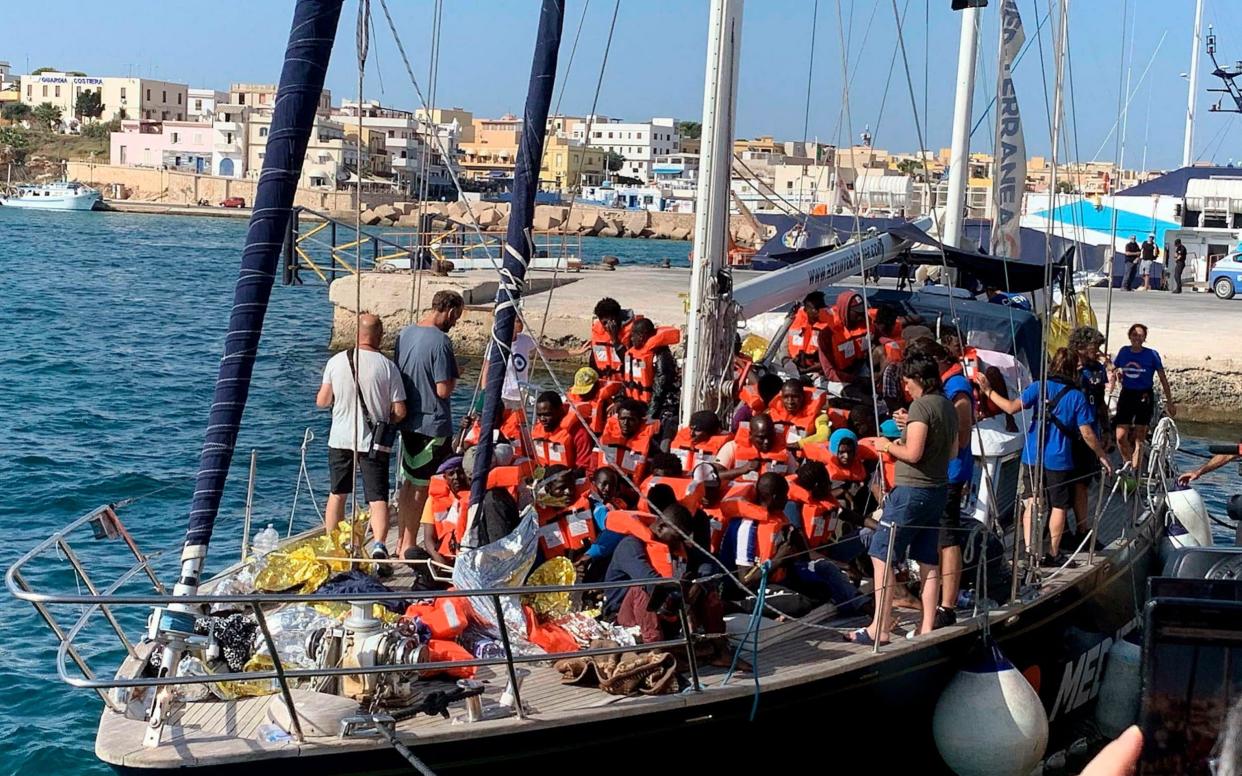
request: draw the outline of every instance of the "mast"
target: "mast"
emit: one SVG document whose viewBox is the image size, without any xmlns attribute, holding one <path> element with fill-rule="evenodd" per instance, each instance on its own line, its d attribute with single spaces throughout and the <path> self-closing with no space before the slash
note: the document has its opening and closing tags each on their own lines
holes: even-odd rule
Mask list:
<svg viewBox="0 0 1242 776">
<path fill-rule="evenodd" d="M 196 594 L 247 399 L 265 316 L 314 118 L 334 43 L 343 0 L 297 0 L 275 103 L 269 141 L 239 268 L 228 332 L 215 386 L 174 594 L 180 596 Z M 158 642 L 163 646 L 162 673 L 174 673 L 185 635 L 193 632 L 194 607 L 175 603 L 152 614 Z M 171 696 L 158 692 L 153 699 L 145 744 L 151 747 L 159 742 Z"/>
<path fill-rule="evenodd" d="M 1198 84 L 1199 61 L 1201 44 L 1201 25 L 1203 9 L 1203 0 L 1197 0 L 1194 23 L 1192 43 L 1191 60 L 1188 81 L 1187 111 L 1184 138 L 1184 144 L 1182 162 L 1183 167 L 1190 166 L 1194 160 L 1194 125 Z"/>
<path fill-rule="evenodd" d="M 965 204 L 969 175 L 970 133 L 981 8 L 972 5 L 962 11 L 958 66 L 947 198 L 943 229 L 941 237 L 944 244 L 954 247 L 962 247 L 961 243 Z"/>
<path fill-rule="evenodd" d="M 471 504 L 481 504 L 493 451 L 493 429 L 497 428 L 502 405 L 501 397 L 513 333 L 516 310 L 531 252 L 532 228 L 539 169 L 542 157 L 548 115 L 551 103 L 564 17 L 564 0 L 543 0 L 523 119 L 523 125 L 515 168 L 511 209 L 496 300 L 491 342 L 487 351 L 487 377 L 484 406 L 480 418 L 480 436 L 471 490 Z"/>
<path fill-rule="evenodd" d="M 694 238 L 694 254 L 690 286 L 690 315 L 684 360 L 680 418 L 682 425 L 689 423 L 689 416 L 702 407 L 717 409 L 716 390 L 721 375 L 712 373 L 712 364 L 720 364 L 725 355 L 732 352 L 734 331 L 722 325 L 721 305 L 724 289 L 719 285 L 728 250 L 733 134 L 733 118 L 735 112 L 743 0 L 711 0 L 701 132 L 702 143 Z"/>
</svg>

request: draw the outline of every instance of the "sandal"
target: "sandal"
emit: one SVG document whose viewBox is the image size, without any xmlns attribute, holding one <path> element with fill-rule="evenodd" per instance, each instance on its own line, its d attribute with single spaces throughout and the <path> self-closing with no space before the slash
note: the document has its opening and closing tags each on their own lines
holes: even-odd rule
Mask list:
<svg viewBox="0 0 1242 776">
<path fill-rule="evenodd" d="M 865 627 L 856 629 L 848 634 L 847 640 L 858 645 L 867 646 L 875 646 L 875 641 Z M 885 644 L 890 643 L 887 641 L 881 641 L 881 644 Z"/>
</svg>

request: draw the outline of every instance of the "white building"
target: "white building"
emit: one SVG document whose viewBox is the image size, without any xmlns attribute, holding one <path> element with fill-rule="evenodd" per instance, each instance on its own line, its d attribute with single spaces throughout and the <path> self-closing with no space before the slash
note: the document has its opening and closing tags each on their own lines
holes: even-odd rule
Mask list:
<svg viewBox="0 0 1242 776">
<path fill-rule="evenodd" d="M 659 156 L 653 162 L 652 170 L 654 181 L 662 185 L 675 188 L 693 188 L 697 186 L 700 163 L 699 154 L 679 153 Z"/>
<path fill-rule="evenodd" d="M 666 156 L 677 153 L 680 149 L 675 118 L 654 118 L 646 122 L 630 123 L 598 116 L 573 122 L 569 131 L 569 136 L 623 157 L 625 161 L 617 174 L 649 182 L 654 179 L 653 165 L 657 157 Z M 588 122 L 590 126 L 590 138 L 586 138 Z"/>
<path fill-rule="evenodd" d="M 361 118 L 363 129 L 385 133 L 385 146 L 398 186 L 413 194 L 420 194 L 425 170 L 428 196 L 434 198 L 447 195 L 454 190 L 448 166 L 456 161 L 461 128 L 457 122 L 434 124 L 423 120 L 417 113 L 383 107 L 378 101 L 370 100 L 362 103 Z M 358 102 L 344 99 L 340 108 L 332 115 L 335 120 L 350 128 L 356 127 L 359 119 Z M 447 159 L 442 150 L 448 150 Z"/>
<path fill-rule="evenodd" d="M 10 89 L 17 88 L 18 85 L 12 74 L 10 64 L 6 61 L 0 61 L 0 91 L 6 91 Z"/>
<path fill-rule="evenodd" d="M 248 155 L 248 125 L 250 113 L 253 109 L 247 106 L 226 102 L 216 104 L 212 125 L 212 166 L 211 173 L 218 176 L 242 178 L 246 176 Z"/>
<path fill-rule="evenodd" d="M 190 88 L 188 91 L 187 120 L 208 123 L 212 123 L 214 120 L 216 104 L 228 104 L 228 93 L 224 91 L 202 88 Z"/>
</svg>

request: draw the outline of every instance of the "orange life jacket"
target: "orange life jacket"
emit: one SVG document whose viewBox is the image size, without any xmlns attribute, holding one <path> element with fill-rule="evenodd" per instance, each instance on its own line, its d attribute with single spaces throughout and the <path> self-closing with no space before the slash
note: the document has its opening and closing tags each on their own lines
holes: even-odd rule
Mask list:
<svg viewBox="0 0 1242 776">
<path fill-rule="evenodd" d="M 441 597 L 429 602 L 410 604 L 404 615 L 409 618 L 418 617 L 430 629 L 433 639 L 455 639 L 466 629 L 475 613 L 468 597 Z"/>
<path fill-rule="evenodd" d="M 679 579 L 684 576 L 686 565 L 686 556 L 683 549 L 675 553 L 665 544 L 654 539 L 650 529 L 657 517 L 649 513 L 630 510 L 615 510 L 608 513 L 605 526 L 607 530 L 637 538 L 644 542 L 647 552 L 648 559 L 655 571 L 665 578 Z"/>
<path fill-rule="evenodd" d="M 639 507 L 654 513 L 656 510 L 647 502 L 646 497 L 651 488 L 658 484 L 668 485 L 673 491 L 678 502 L 692 513 L 697 510 L 702 500 L 702 488 L 691 478 L 685 477 L 650 476 L 643 481 L 640 488 L 642 499 Z"/>
<path fill-rule="evenodd" d="M 583 488 L 581 493 L 568 507 L 551 509 L 547 508 L 538 508 L 540 526 L 539 531 L 539 545 L 545 559 L 550 559 L 583 549 L 596 539 L 597 533 L 587 489 Z"/>
<path fill-rule="evenodd" d="M 581 424 L 578 418 L 571 410 L 566 409 L 560 423 L 550 432 L 545 430 L 541 423 L 535 423 L 531 433 L 534 458 L 539 465 L 548 466 L 559 464 L 571 467 L 575 466 L 577 457 L 583 452 L 575 449 L 573 436 Z"/>
<path fill-rule="evenodd" d="M 784 438 L 787 444 L 795 444 L 804 437 L 815 432 L 816 418 L 822 413 L 827 397 L 825 393 L 809 388 L 804 388 L 804 405 L 798 413 L 792 414 L 787 411 L 780 394 L 771 401 L 767 409 L 767 413 L 777 428 L 778 435 Z"/>
<path fill-rule="evenodd" d="M 826 409 L 829 419 L 829 427 L 833 430 L 848 428 L 849 424 L 849 410 L 837 407 L 830 407 Z"/>
<path fill-rule="evenodd" d="M 836 371 L 847 372 L 851 370 L 858 364 L 864 362 L 868 356 L 866 340 L 868 330 L 865 320 L 861 326 L 852 329 L 847 326 L 846 319 L 849 304 L 848 299 L 858 294 L 846 291 L 839 296 L 826 328 L 830 337 L 831 349 L 827 354 L 829 362 Z"/>
<path fill-rule="evenodd" d="M 803 453 L 808 460 L 817 461 L 823 463 L 827 469 L 830 480 L 835 483 L 840 482 L 866 482 L 866 471 L 859 456 L 855 455 L 853 462 L 847 467 L 841 464 L 837 456 L 829 451 L 829 446 L 827 442 L 808 444 L 803 447 Z"/>
<path fill-rule="evenodd" d="M 509 440 L 516 454 L 525 455 L 522 430 L 526 423 L 525 413 L 520 409 L 510 409 L 506 408 L 502 412 L 500 425 L 495 431 Z M 477 445 L 480 439 L 481 431 L 481 422 L 476 418 L 467 434 L 465 441 L 467 446 Z"/>
<path fill-rule="evenodd" d="M 889 453 L 880 452 L 879 446 L 886 441 L 884 437 L 865 437 L 858 440 L 858 448 L 860 457 L 868 460 L 881 462 L 882 474 L 886 490 L 891 490 L 895 485 L 895 469 L 896 459 Z"/>
<path fill-rule="evenodd" d="M 742 480 L 755 481 L 762 473 L 771 472 L 784 476 L 793 472 L 789 463 L 789 454 L 783 445 L 778 445 L 776 450 L 761 452 L 751 444 L 749 426 L 744 425 L 739 428 L 734 440 L 734 468 L 740 468 L 753 460 L 759 462 L 759 468 L 755 471 L 742 476 Z"/>
<path fill-rule="evenodd" d="M 709 534 L 710 550 L 713 554 L 718 551 L 726 528 L 731 515 L 735 514 L 735 510 L 729 505 L 730 499 L 741 497 L 750 498 L 754 491 L 754 482 L 737 481 L 730 484 L 718 503 L 714 506 L 699 506 L 709 518 Z"/>
<path fill-rule="evenodd" d="M 439 541 L 438 550 L 442 556 L 454 558 L 463 539 L 467 521 L 469 489 L 454 493 L 450 488 L 443 474 L 430 477 L 428 488 L 428 499 L 434 520 L 435 537 Z"/>
<path fill-rule="evenodd" d="M 659 421 L 647 421 L 636 435 L 628 439 L 622 436 L 617 418 L 614 416 L 609 418 L 600 437 L 600 445 L 596 451 L 596 467 L 610 465 L 625 473 L 636 483 L 641 481 L 646 473 L 648 456 L 652 439 L 659 432 Z"/>
<path fill-rule="evenodd" d="M 656 352 L 659 348 L 669 346 L 680 342 L 680 330 L 675 327 L 662 326 L 657 328 L 655 332 L 641 348 L 629 348 L 624 355 L 624 380 L 626 395 L 644 402 L 650 402 L 654 392 L 655 369 L 654 365 Z"/>
<path fill-rule="evenodd" d="M 822 499 L 815 499 L 808 490 L 799 485 L 793 475 L 786 478 L 789 486 L 789 499 L 799 505 L 803 532 L 811 549 L 819 548 L 831 542 L 837 536 L 839 503 L 830 495 Z"/>
<path fill-rule="evenodd" d="M 622 382 L 624 365 L 622 355 L 617 352 L 610 334 L 598 319 L 592 321 L 591 335 L 592 361 L 601 381 L 612 382 Z M 622 324 L 619 334 L 619 342 L 628 345 L 632 323 L 641 316 L 634 316 L 628 321 Z"/>
<path fill-rule="evenodd" d="M 781 541 L 783 531 L 789 524 L 783 513 L 772 514 L 749 498 L 739 494 L 722 499 L 722 510 L 730 525 L 737 524 L 733 557 L 721 559 L 734 562 L 738 566 L 751 566 L 772 560 Z M 784 577 L 784 570 L 777 568 L 769 576 L 769 580 L 775 582 Z M 750 538 L 755 537 L 755 551 L 753 556 L 750 551 Z"/>
<path fill-rule="evenodd" d="M 597 435 L 602 432 L 607 419 L 605 404 L 623 391 L 624 387 L 620 382 L 607 382 L 599 381 L 596 386 L 593 397 L 589 398 L 579 396 L 571 393 L 567 397 L 590 430 Z"/>
<path fill-rule="evenodd" d="M 878 331 L 878 316 L 879 308 L 871 306 L 868 310 L 868 315 L 872 331 L 878 341 L 883 342 L 887 340 L 901 342 L 904 324 L 900 317 L 894 323 L 891 331 L 885 334 Z"/>
<path fill-rule="evenodd" d="M 754 413 L 762 413 L 766 408 L 767 404 L 759 393 L 758 388 L 756 384 L 744 384 L 739 390 L 739 401 L 745 404 L 751 408 Z"/>
<path fill-rule="evenodd" d="M 721 434 L 715 435 L 702 442 L 694 442 L 692 430 L 686 426 L 679 429 L 670 446 L 669 452 L 675 455 L 680 459 L 684 472 L 691 473 L 698 464 L 714 462 L 721 447 L 733 437 L 727 434 Z"/>
<path fill-rule="evenodd" d="M 787 348 L 790 358 L 800 367 L 818 367 L 818 342 L 819 334 L 829 323 L 829 310 L 825 309 L 820 310 L 815 321 L 811 322 L 804 308 L 800 308 L 795 314 L 787 335 Z"/>
</svg>

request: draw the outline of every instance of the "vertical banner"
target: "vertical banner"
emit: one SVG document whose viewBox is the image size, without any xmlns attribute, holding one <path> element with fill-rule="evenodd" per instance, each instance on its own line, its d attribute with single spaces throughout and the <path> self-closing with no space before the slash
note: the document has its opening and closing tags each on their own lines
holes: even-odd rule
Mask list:
<svg viewBox="0 0 1242 776">
<path fill-rule="evenodd" d="M 1001 5 L 999 59 L 997 92 L 996 153 L 993 181 L 993 226 L 991 233 L 989 250 L 992 255 L 1014 257 L 1020 256 L 1020 222 L 1026 173 L 1026 151 L 1023 130 L 1011 68 L 1025 38 L 1016 0 L 1002 0 Z"/>
</svg>

